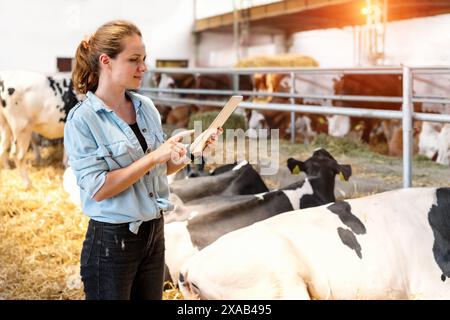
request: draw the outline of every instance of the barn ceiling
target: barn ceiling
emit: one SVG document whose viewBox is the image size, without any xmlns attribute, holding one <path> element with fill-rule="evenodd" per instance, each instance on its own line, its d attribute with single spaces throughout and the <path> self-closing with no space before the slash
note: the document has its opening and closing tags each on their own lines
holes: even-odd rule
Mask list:
<svg viewBox="0 0 450 320">
<path fill-rule="evenodd" d="M 287 0 L 265 5 L 252 7 L 245 12 L 249 17 L 250 29 L 252 33 L 268 33 L 272 32 L 291 33 L 316 29 L 335 28 L 365 24 L 365 17 L 361 11 L 367 1 L 361 0 Z M 388 21 L 393 21 L 421 17 L 450 13 L 450 0 L 388 0 Z M 203 19 L 196 20 L 194 32 L 198 34 L 205 32 L 233 32 L 233 12 Z M 243 15 L 243 11 L 237 14 Z"/>
</svg>

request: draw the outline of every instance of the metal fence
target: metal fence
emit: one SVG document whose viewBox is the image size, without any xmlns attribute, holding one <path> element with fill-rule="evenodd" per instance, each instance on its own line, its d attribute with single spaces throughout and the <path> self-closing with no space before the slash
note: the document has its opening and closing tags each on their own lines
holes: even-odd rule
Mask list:
<svg viewBox="0 0 450 320">
<path fill-rule="evenodd" d="M 329 68 L 247 68 L 243 69 L 219 68 L 197 68 L 193 69 L 179 68 L 159 68 L 153 69 L 147 73 L 147 79 L 151 79 L 154 73 L 179 74 L 227 74 L 232 76 L 233 82 L 232 90 L 179 89 L 162 89 L 154 87 L 142 87 L 140 91 L 150 96 L 153 100 L 163 102 L 167 104 L 191 104 L 223 107 L 225 101 L 214 101 L 202 99 L 189 99 L 158 96 L 158 93 L 209 95 L 221 95 L 225 97 L 236 94 L 248 96 L 268 96 L 289 98 L 289 104 L 241 102 L 239 108 L 262 110 L 277 110 L 291 113 L 291 142 L 295 140 L 295 112 L 328 115 L 338 115 L 384 119 L 395 119 L 402 120 L 403 136 L 403 187 L 412 187 L 412 163 L 413 133 L 412 126 L 413 120 L 450 123 L 450 114 L 435 114 L 414 112 L 412 105 L 416 102 L 436 104 L 450 104 L 450 98 L 434 97 L 419 97 L 413 95 L 413 79 L 414 75 L 435 74 L 450 74 L 450 67 L 423 68 L 403 66 L 402 68 L 381 67 L 373 68 L 347 68 L 343 69 Z M 403 76 L 403 97 L 371 96 L 328 95 L 299 94 L 295 92 L 295 86 L 297 75 L 322 75 L 325 74 L 397 74 Z M 289 74 L 291 91 L 287 93 L 265 93 L 253 91 L 242 91 L 239 87 L 239 75 L 253 75 L 257 73 L 261 74 L 268 73 Z M 361 101 L 385 103 L 390 102 L 402 103 L 402 111 L 341 107 L 337 107 L 330 105 L 314 106 L 294 103 L 294 98 L 320 99 L 350 101 Z"/>
</svg>

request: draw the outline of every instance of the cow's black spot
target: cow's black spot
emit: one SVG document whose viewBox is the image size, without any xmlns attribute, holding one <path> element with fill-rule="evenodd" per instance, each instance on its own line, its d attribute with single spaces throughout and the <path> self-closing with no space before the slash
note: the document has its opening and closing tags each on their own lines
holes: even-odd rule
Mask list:
<svg viewBox="0 0 450 320">
<path fill-rule="evenodd" d="M 62 96 L 63 92 L 63 91 L 59 83 L 57 82 L 56 81 L 56 86 L 58 90 L 59 94 L 61 94 Z"/>
<path fill-rule="evenodd" d="M 6 101 L 2 99 L 1 98 L 2 107 L 5 108 L 6 106 Z"/>
<path fill-rule="evenodd" d="M 2 80 L 0 80 L 0 91 L 3 92 L 4 90 L 4 81 Z"/>
<path fill-rule="evenodd" d="M 49 82 L 50 86 L 53 91 L 54 91 L 55 95 L 57 95 L 57 93 L 55 85 L 55 80 L 53 78 L 49 77 L 46 78 L 50 81 Z"/>
<path fill-rule="evenodd" d="M 360 244 L 359 244 L 357 239 L 353 232 L 350 230 L 339 227 L 338 226 L 337 231 L 339 236 L 344 245 L 348 246 L 350 249 L 354 250 L 359 258 L 362 259 L 362 254 L 361 249 L 362 251 Z"/>
<path fill-rule="evenodd" d="M 440 188 L 436 190 L 437 205 L 432 205 L 428 215 L 428 220 L 433 232 L 434 236 L 433 252 L 435 260 L 439 267 L 443 271 L 443 276 L 450 277 L 450 188 Z"/>
<path fill-rule="evenodd" d="M 444 283 L 446 279 L 446 276 L 443 274 L 441 275 L 441 279 Z"/>
<path fill-rule="evenodd" d="M 64 77 L 63 82 L 63 87 L 66 88 L 69 86 L 67 81 Z"/>
<path fill-rule="evenodd" d="M 63 93 L 62 98 L 62 99 L 64 103 L 64 110 L 65 116 L 62 122 L 66 122 L 66 120 L 70 110 L 79 102 L 78 99 L 73 90 L 73 86 L 72 81 L 69 81 L 69 85 L 67 90 Z"/>
<path fill-rule="evenodd" d="M 359 218 L 354 215 L 351 211 L 351 205 L 344 201 L 338 201 L 333 204 L 327 207 L 327 209 L 334 213 L 338 215 L 339 219 L 354 232 L 357 234 L 366 234 L 366 229 L 364 225 Z"/>
<path fill-rule="evenodd" d="M 8 89 L 8 93 L 10 96 L 15 92 L 15 88 L 8 88 L 7 91 Z"/>
</svg>

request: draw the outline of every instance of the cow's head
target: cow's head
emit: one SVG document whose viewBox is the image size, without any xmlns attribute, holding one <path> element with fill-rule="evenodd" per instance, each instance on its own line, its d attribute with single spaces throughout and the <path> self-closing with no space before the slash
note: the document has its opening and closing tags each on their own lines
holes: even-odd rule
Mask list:
<svg viewBox="0 0 450 320">
<path fill-rule="evenodd" d="M 340 176 L 342 180 L 348 180 L 352 174 L 351 165 L 342 165 L 337 162 L 329 152 L 324 149 L 317 149 L 310 158 L 305 161 L 300 161 L 290 157 L 287 161 L 287 165 L 292 174 L 297 174 L 303 171 L 309 180 L 314 191 L 314 193 L 319 193 L 328 201 L 335 201 L 334 194 L 335 178 L 336 174 Z"/>
<path fill-rule="evenodd" d="M 339 164 L 329 152 L 324 149 L 319 149 L 314 152 L 312 156 L 304 162 L 290 157 L 287 161 L 288 169 L 294 174 L 298 173 L 302 171 L 310 178 L 316 178 L 316 177 L 325 179 L 330 178 L 334 178 L 336 174 L 342 175 L 342 178 L 346 180 L 350 178 L 352 171 L 350 165 L 343 165 Z"/>
</svg>

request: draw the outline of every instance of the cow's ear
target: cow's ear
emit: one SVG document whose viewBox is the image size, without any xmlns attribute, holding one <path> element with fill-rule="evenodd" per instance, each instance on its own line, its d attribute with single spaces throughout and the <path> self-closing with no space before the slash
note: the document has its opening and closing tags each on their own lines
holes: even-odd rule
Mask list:
<svg viewBox="0 0 450 320">
<path fill-rule="evenodd" d="M 348 181 L 352 173 L 351 165 L 339 165 L 338 163 L 337 168 L 337 172 L 342 180 Z"/>
<path fill-rule="evenodd" d="M 304 171 L 304 163 L 301 161 L 297 160 L 293 158 L 289 158 L 287 161 L 287 165 L 292 174 L 298 174 L 302 171 Z"/>
</svg>

